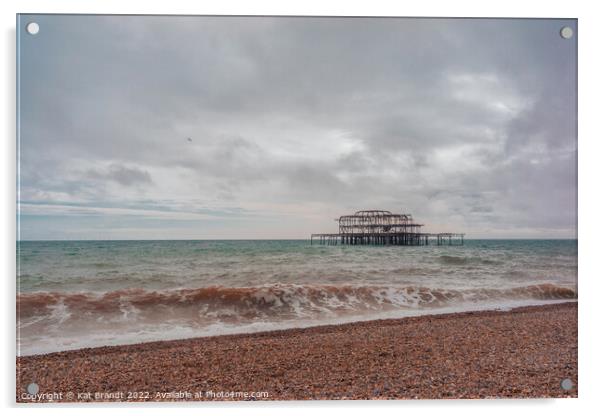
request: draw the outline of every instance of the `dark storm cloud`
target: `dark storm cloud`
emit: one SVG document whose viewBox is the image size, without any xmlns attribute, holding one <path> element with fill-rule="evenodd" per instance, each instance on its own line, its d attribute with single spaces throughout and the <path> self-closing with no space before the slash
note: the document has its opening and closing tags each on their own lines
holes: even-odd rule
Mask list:
<svg viewBox="0 0 602 416">
<path fill-rule="evenodd" d="M 424 223 L 466 231 L 474 236 L 573 236 L 576 214 L 575 41 L 558 37 L 559 28 L 574 21 L 539 20 L 382 19 L 38 16 L 40 35 L 21 37 L 21 198 L 30 202 L 98 205 L 109 200 L 125 208 L 142 199 L 156 209 L 188 215 L 199 209 L 211 210 L 217 218 L 225 212 L 252 212 L 275 218 L 277 236 L 304 237 L 307 232 L 332 227 L 331 218 L 351 210 L 370 208 L 411 211 Z M 254 223 L 248 222 L 245 237 L 253 235 Z M 303 226 L 292 226 L 291 215 Z M 169 232 L 178 237 L 171 223 Z"/>
</svg>

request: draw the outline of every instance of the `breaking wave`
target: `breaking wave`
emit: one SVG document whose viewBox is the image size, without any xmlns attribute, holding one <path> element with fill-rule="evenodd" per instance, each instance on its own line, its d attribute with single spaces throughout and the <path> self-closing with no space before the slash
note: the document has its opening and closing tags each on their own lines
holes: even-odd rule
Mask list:
<svg viewBox="0 0 602 416">
<path fill-rule="evenodd" d="M 238 288 L 219 286 L 186 289 L 153 291 L 140 289 L 117 290 L 106 292 L 33 292 L 20 294 L 17 298 L 17 331 L 19 355 L 50 352 L 68 349 L 169 339 L 251 332 L 392 317 L 400 317 L 435 313 L 537 304 L 577 299 L 577 292 L 570 288 L 548 283 L 502 289 L 436 289 L 418 286 L 290 285 L 281 284 Z"/>
<path fill-rule="evenodd" d="M 540 284 L 502 289 L 487 289 L 483 288 L 459 290 L 451 289 L 436 289 L 416 286 L 396 287 L 385 286 L 279 285 L 234 288 L 218 286 L 193 289 L 150 291 L 139 289 L 120 290 L 103 293 L 71 293 L 49 292 L 25 293 L 18 296 L 17 302 L 19 319 L 26 320 L 36 317 L 51 317 L 61 311 L 63 319 L 85 319 L 106 320 L 123 319 L 148 320 L 183 319 L 200 322 L 217 318 L 227 321 L 262 319 L 316 318 L 325 315 L 341 315 L 406 308 L 437 308 L 456 304 L 486 302 L 498 300 L 522 300 L 526 299 L 543 300 L 576 299 L 578 294 L 571 288 L 550 284 Z"/>
</svg>

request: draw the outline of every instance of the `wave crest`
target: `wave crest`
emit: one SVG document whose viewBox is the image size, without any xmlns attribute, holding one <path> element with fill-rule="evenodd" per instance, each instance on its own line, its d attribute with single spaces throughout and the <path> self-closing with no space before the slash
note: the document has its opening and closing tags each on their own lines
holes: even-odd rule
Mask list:
<svg viewBox="0 0 602 416">
<path fill-rule="evenodd" d="M 86 292 L 82 293 L 48 292 L 24 293 L 17 297 L 18 318 L 26 319 L 38 316 L 50 315 L 59 309 L 77 318 L 135 318 L 155 319 L 186 318 L 200 321 L 210 318 L 248 319 L 265 318 L 280 318 L 284 319 L 314 317 L 325 315 L 359 313 L 370 311 L 384 311 L 402 308 L 430 308 L 450 306 L 467 302 L 471 303 L 511 299 L 531 299 L 540 300 L 577 299 L 577 293 L 571 288 L 549 284 L 539 284 L 505 289 L 438 289 L 415 286 L 396 287 L 390 286 L 279 285 L 237 288 L 217 286 L 188 289 L 153 291 L 130 289 L 99 293 Z"/>
</svg>

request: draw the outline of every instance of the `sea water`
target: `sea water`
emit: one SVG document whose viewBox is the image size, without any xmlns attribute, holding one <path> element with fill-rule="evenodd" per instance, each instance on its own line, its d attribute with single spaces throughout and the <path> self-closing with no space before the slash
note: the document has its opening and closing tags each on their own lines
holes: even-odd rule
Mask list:
<svg viewBox="0 0 602 416">
<path fill-rule="evenodd" d="M 485 309 L 506 309 L 517 306 L 577 300 L 577 240 L 465 240 L 464 246 L 321 246 L 302 240 L 231 241 L 17 241 L 17 354 L 26 355 L 86 347 L 288 328 L 363 320 Z"/>
</svg>

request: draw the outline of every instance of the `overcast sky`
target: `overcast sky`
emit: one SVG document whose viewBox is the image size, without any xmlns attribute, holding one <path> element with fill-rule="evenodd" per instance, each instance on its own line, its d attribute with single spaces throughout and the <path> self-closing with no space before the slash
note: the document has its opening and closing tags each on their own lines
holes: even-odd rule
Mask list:
<svg viewBox="0 0 602 416">
<path fill-rule="evenodd" d="M 576 21 L 570 20 L 523 20 L 284 18 L 22 16 L 20 38 L 20 234 L 22 239 L 141 239 L 308 238 L 310 233 L 337 231 L 336 218 L 365 208 L 412 213 L 428 232 L 466 232 L 468 238 L 571 238 L 576 237 Z M 41 27 L 36 36 L 26 34 L 23 25 L 34 19 Z M 572 26 L 575 36 L 569 40 L 559 37 L 561 27 Z"/>
</svg>

